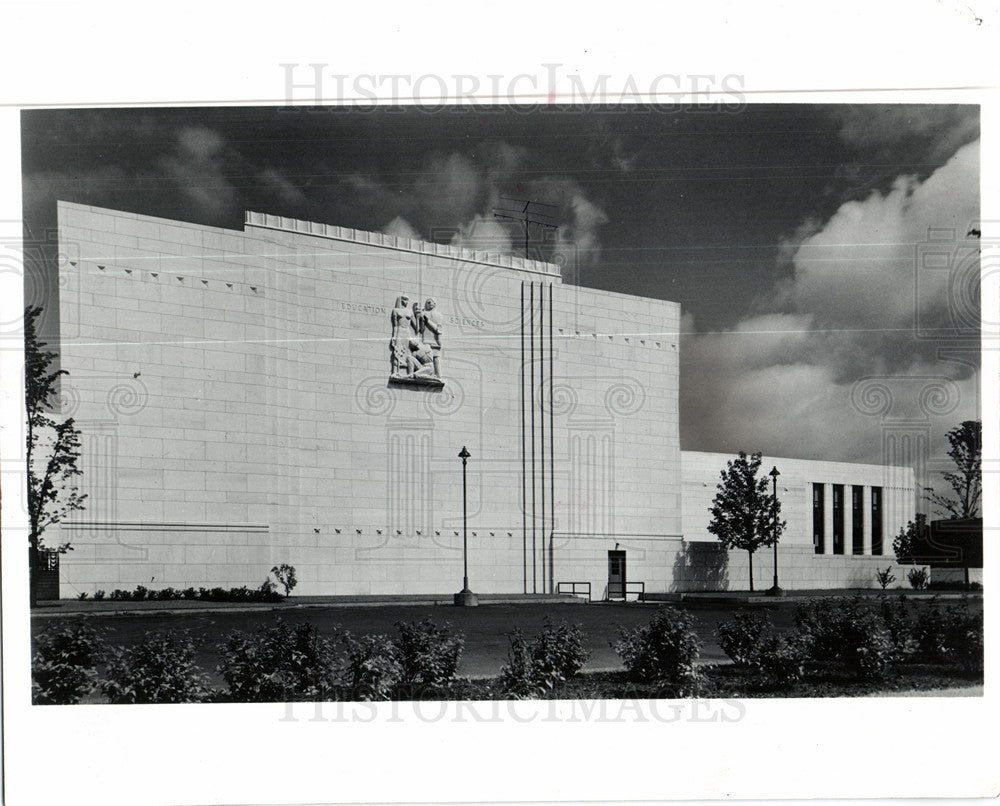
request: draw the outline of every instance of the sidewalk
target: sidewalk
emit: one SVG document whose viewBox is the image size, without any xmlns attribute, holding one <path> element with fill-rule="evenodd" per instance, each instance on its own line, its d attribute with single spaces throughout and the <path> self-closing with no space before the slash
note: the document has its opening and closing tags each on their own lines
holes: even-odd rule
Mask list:
<svg viewBox="0 0 1000 806">
<path fill-rule="evenodd" d="M 831 597 L 848 598 L 856 596 L 871 598 L 891 597 L 895 598 L 904 597 L 911 600 L 949 600 L 982 599 L 983 591 L 950 591 L 918 590 L 897 588 L 883 591 L 879 589 L 867 588 L 850 588 L 846 589 L 806 589 L 785 591 L 783 596 L 778 597 L 768 596 L 765 591 L 739 591 L 693 592 L 670 594 L 647 594 L 646 602 L 674 602 L 686 605 L 747 605 L 772 606 L 787 602 L 800 602 L 818 598 Z"/>
<path fill-rule="evenodd" d="M 103 601 L 69 599 L 39 603 L 31 611 L 31 618 L 59 618 L 78 615 L 92 616 L 201 614 L 225 612 L 290 612 L 317 609 L 369 607 L 416 606 L 453 606 L 453 595 L 412 595 L 352 596 L 292 596 L 279 602 L 216 602 L 199 600 Z M 479 594 L 480 605 L 503 604 L 541 604 L 545 603 L 574 604 L 586 604 L 585 600 L 570 595 L 548 594 Z"/>
<path fill-rule="evenodd" d="M 39 603 L 31 612 L 31 618 L 45 618 L 75 616 L 161 615 L 200 614 L 226 612 L 278 612 L 338 608 L 411 606 L 453 606 L 453 594 L 405 594 L 401 595 L 293 596 L 282 601 L 261 603 L 235 602 L 214 602 L 201 600 L 103 601 L 69 599 Z M 687 607 L 711 607 L 776 606 L 824 597 L 850 597 L 858 595 L 870 598 L 906 596 L 910 600 L 945 600 L 982 599 L 982 592 L 926 591 L 895 589 L 885 591 L 869 589 L 825 589 L 791 590 L 781 597 L 769 597 L 762 591 L 736 591 L 661 593 L 647 594 L 644 602 L 628 601 L 629 606 L 677 604 Z M 479 594 L 480 605 L 517 604 L 588 604 L 584 598 L 567 594 Z M 606 604 L 623 605 L 620 601 Z M 596 601 L 589 604 L 603 604 Z"/>
</svg>

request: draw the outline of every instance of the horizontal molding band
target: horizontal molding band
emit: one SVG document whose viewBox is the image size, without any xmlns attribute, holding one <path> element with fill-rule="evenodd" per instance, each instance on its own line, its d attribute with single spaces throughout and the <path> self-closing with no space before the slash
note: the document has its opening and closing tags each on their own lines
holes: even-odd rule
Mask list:
<svg viewBox="0 0 1000 806">
<path fill-rule="evenodd" d="M 247 235 L 247 227 L 252 227 L 347 242 L 399 251 L 474 263 L 561 279 L 560 269 L 556 264 L 485 250 L 473 250 L 398 236 L 325 224 L 245 210 L 244 232 L 234 231 L 238 235 Z"/>
<path fill-rule="evenodd" d="M 63 521 L 62 528 L 69 530 L 77 529 L 121 531 L 199 531 L 222 532 L 269 532 L 270 526 L 266 524 L 168 522 L 84 521 Z"/>
<path fill-rule="evenodd" d="M 579 538 L 611 540 L 639 539 L 644 540 L 664 539 L 679 540 L 684 539 L 682 534 L 635 533 L 617 533 L 613 534 L 603 533 L 561 532 L 556 531 L 551 533 L 553 537 L 560 538 Z"/>
</svg>

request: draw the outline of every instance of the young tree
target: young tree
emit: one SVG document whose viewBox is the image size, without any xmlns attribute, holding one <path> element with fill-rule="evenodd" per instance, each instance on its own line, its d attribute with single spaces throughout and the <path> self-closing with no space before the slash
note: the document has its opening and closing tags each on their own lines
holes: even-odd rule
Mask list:
<svg viewBox="0 0 1000 806">
<path fill-rule="evenodd" d="M 27 414 L 27 479 L 30 555 L 32 570 L 37 567 L 39 550 L 43 548 L 43 535 L 47 527 L 59 522 L 71 512 L 83 509 L 85 497 L 72 482 L 81 472 L 78 466 L 80 455 L 80 433 L 71 417 L 62 421 L 52 416 L 59 377 L 69 373 L 51 368 L 57 354 L 45 349 L 47 344 L 39 341 L 36 327 L 41 307 L 27 307 L 24 316 L 25 338 L 25 394 Z M 68 542 L 55 548 L 62 554 L 70 548 Z M 31 600 L 35 604 L 35 588 L 31 585 Z"/>
<path fill-rule="evenodd" d="M 893 540 L 893 550 L 899 564 L 915 563 L 915 555 L 928 545 L 929 527 L 926 514 L 922 513 L 917 513 L 914 521 L 909 521 L 905 528 L 901 528 Z"/>
<path fill-rule="evenodd" d="M 946 434 L 951 447 L 947 454 L 956 465 L 956 471 L 942 473 L 944 479 L 948 482 L 955 494 L 953 498 L 932 493 L 930 498 L 938 508 L 938 514 L 949 519 L 963 519 L 975 517 L 978 512 L 982 485 L 981 463 L 982 445 L 982 421 L 965 421 Z"/>
<path fill-rule="evenodd" d="M 772 546 L 780 536 L 786 524 L 779 520 L 781 503 L 770 493 L 768 477 L 756 478 L 762 459 L 760 452 L 748 456 L 744 451 L 740 451 L 736 459 L 727 462 L 727 468 L 721 472 L 721 479 L 710 512 L 712 517 L 707 530 L 716 535 L 727 549 L 740 549 L 749 552 L 750 591 L 754 591 L 753 580 L 753 554 L 758 548 Z"/>
</svg>

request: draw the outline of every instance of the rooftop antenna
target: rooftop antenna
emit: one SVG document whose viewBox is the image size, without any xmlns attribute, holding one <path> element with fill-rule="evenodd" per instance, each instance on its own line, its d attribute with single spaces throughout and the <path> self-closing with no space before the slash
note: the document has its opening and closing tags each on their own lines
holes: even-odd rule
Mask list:
<svg viewBox="0 0 1000 806">
<path fill-rule="evenodd" d="M 529 217 L 529 208 L 533 205 L 557 209 L 555 205 L 535 201 L 506 197 L 500 197 L 505 201 L 515 202 L 522 206 L 520 210 L 497 208 L 493 209 L 494 217 L 522 222 L 524 229 L 524 257 L 528 259 L 529 245 L 529 224 L 556 230 L 558 226 L 548 222 Z M 551 219 L 552 215 L 540 212 L 531 211 L 532 215 Z"/>
</svg>

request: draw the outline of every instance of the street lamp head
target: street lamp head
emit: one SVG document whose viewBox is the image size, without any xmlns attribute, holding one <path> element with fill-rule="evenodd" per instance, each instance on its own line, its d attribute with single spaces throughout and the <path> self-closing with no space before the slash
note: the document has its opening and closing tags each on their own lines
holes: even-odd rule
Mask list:
<svg viewBox="0 0 1000 806">
<path fill-rule="evenodd" d="M 472 456 L 464 445 L 462 449 L 458 456 L 465 461 Z"/>
<path fill-rule="evenodd" d="M 776 466 L 773 466 L 771 471 L 767 474 L 773 478 L 776 479 L 780 474 L 781 473 L 777 470 Z"/>
</svg>

